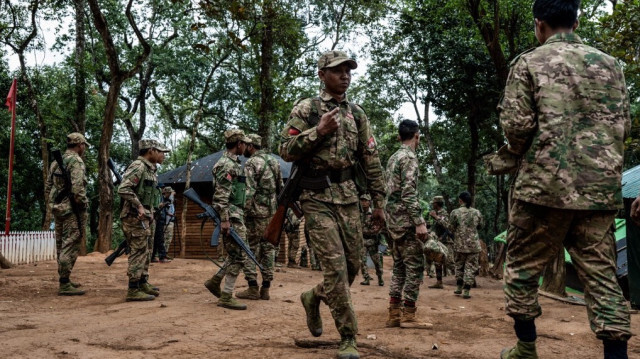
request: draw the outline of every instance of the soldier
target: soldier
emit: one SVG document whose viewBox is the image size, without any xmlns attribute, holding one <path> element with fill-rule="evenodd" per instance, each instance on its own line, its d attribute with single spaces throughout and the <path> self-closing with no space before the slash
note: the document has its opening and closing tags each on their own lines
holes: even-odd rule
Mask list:
<svg viewBox="0 0 640 359">
<path fill-rule="evenodd" d="M 168 199 L 166 202 L 166 207 L 164 208 L 166 217 L 164 227 L 164 239 L 165 237 L 164 247 L 167 253 L 168 253 L 173 238 L 175 222 L 175 209 L 174 200 L 175 192 L 172 188 L 167 186 L 163 188 L 163 196 L 167 196 L 168 192 Z M 174 259 L 167 255 L 165 258 L 170 259 L 168 260 Z"/>
<path fill-rule="evenodd" d="M 449 218 L 448 214 L 444 208 L 444 198 L 441 196 L 435 196 L 432 201 L 432 209 L 429 213 L 432 228 L 438 238 L 438 240 L 446 245 L 449 252 L 449 256 L 446 260 L 446 264 L 435 264 L 437 282 L 435 284 L 428 286 L 428 288 L 443 289 L 442 277 L 447 275 L 447 272 L 454 272 L 453 262 L 452 260 L 454 251 L 453 250 L 453 241 L 452 234 L 449 230 Z"/>
<path fill-rule="evenodd" d="M 254 133 L 247 136 L 249 140 L 244 154 L 248 159 L 244 167 L 246 183 L 245 221 L 247 229 L 247 239 L 252 252 L 256 255 L 257 259 L 264 269 L 262 276 L 262 285 L 258 291 L 256 264 L 247 256 L 244 267 L 244 273 L 249 285 L 247 290 L 236 293 L 236 298 L 255 300 L 270 300 L 269 289 L 274 276 L 275 246 L 262 238 L 264 232 L 277 208 L 277 195 L 283 187 L 282 176 L 278 160 L 261 149 L 262 138 Z"/>
<path fill-rule="evenodd" d="M 167 229 L 168 221 L 173 219 L 172 215 L 169 215 L 168 212 L 171 208 L 173 206 L 170 198 L 173 192 L 172 188 L 167 186 L 162 189 L 162 198 L 155 213 L 154 245 L 153 246 L 152 257 L 151 262 L 167 263 L 171 262 L 167 255 L 167 248 L 165 244 L 165 240 Z"/>
<path fill-rule="evenodd" d="M 465 191 L 459 195 L 458 200 L 461 207 L 452 211 L 450 215 L 450 225 L 454 233 L 455 269 L 455 274 L 457 287 L 453 294 L 462 295 L 464 299 L 470 299 L 470 288 L 475 282 L 475 277 L 478 270 L 479 255 L 481 248 L 478 232 L 484 225 L 484 220 L 480 212 L 476 209 L 471 207 L 472 199 L 470 193 Z"/>
<path fill-rule="evenodd" d="M 534 319 L 542 314 L 537 298 L 538 280 L 545 267 L 565 246 L 585 287 L 585 299 L 591 328 L 604 345 L 604 358 L 627 358 L 627 341 L 631 336 L 629 311 L 616 277 L 616 249 L 612 225 L 618 209 L 622 207 L 621 176 L 623 165 L 624 141 L 630 130 L 629 102 L 622 68 L 614 58 L 584 44 L 574 32 L 578 25 L 579 0 L 535 0 L 533 7 L 535 34 L 541 46 L 520 55 L 512 62 L 502 101 L 499 106 L 501 124 L 508 142 L 508 150 L 521 160 L 512 191 L 513 201 L 510 206 L 505 275 L 506 313 L 515 319 L 514 327 L 518 340 L 516 346 L 502 351 L 501 358 L 537 358 L 535 342 L 537 338 Z"/>
<path fill-rule="evenodd" d="M 287 217 L 285 227 L 285 232 L 287 233 L 288 243 L 288 262 L 287 267 L 292 268 L 301 268 L 296 262 L 296 258 L 298 250 L 300 246 L 299 230 L 300 226 L 301 219 L 297 217 L 294 213 L 292 209 L 288 209 L 287 213 Z"/>
<path fill-rule="evenodd" d="M 226 150 L 212 169 L 213 179 L 213 207 L 220 216 L 221 236 L 226 237 L 232 227 L 242 239 L 246 241 L 246 229 L 244 221 L 244 211 L 246 191 L 244 172 L 240 165 L 239 156 L 245 152 L 246 146 L 251 140 L 245 136 L 243 131 L 238 129 L 232 129 L 224 132 L 226 144 Z M 224 247 L 226 255 L 223 267 L 203 284 L 215 296 L 220 298 L 217 305 L 226 308 L 236 310 L 245 310 L 247 306 L 231 296 L 235 283 L 240 271 L 244 266 L 244 251 L 230 238 L 224 238 Z M 225 281 L 224 288 L 220 288 L 223 277 Z"/>
<path fill-rule="evenodd" d="M 386 211 L 388 215 L 388 231 L 393 244 L 393 268 L 389 294 L 390 299 L 387 327 L 418 328 L 427 328 L 433 326 L 429 323 L 421 323 L 416 318 L 416 303 L 423 278 L 424 266 L 423 242 L 428 234 L 425 221 L 421 214 L 417 190 L 419 174 L 419 166 L 417 156 L 415 152 L 420 140 L 418 124 L 411 120 L 403 120 L 400 124 L 398 130 L 399 136 L 402 146 L 388 160 L 386 177 L 388 189 Z"/>
<path fill-rule="evenodd" d="M 154 209 L 158 207 L 160 195 L 157 186 L 156 165 L 164 163 L 165 153 L 170 152 L 164 145 L 153 139 L 141 139 L 139 143 L 139 157 L 129 165 L 123 176 L 123 180 L 118 189 L 122 204 L 122 208 L 120 216 L 123 231 L 131 251 L 128 258 L 128 268 L 127 272 L 129 283 L 126 301 L 146 301 L 155 299 L 159 294 L 159 290 L 148 282 L 149 272 L 148 272 L 152 248 L 154 218 L 153 217 Z"/>
<path fill-rule="evenodd" d="M 62 157 L 64 166 L 71 181 L 71 193 L 76 206 L 83 212 L 74 214 L 70 201 L 58 163 L 54 161 L 51 165 L 45 187 L 49 207 L 54 217 L 59 280 L 59 286 L 58 295 L 82 295 L 86 292 L 77 288 L 81 285 L 70 281 L 71 272 L 77 259 L 80 248 L 84 223 L 82 223 L 89 203 L 86 193 L 87 182 L 86 177 L 86 169 L 82 157 L 89 145 L 85 138 L 82 134 L 74 132 L 66 136 L 67 148 Z"/>
<path fill-rule="evenodd" d="M 361 270 L 364 280 L 359 284 L 364 285 L 369 285 L 371 278 L 368 273 L 367 262 L 367 254 L 370 256 L 374 264 L 379 286 L 384 286 L 384 282 L 382 276 L 382 256 L 379 251 L 378 247 L 380 244 L 380 237 L 381 227 L 373 225 L 372 216 L 372 212 L 370 208 L 371 198 L 369 194 L 364 194 L 360 196 L 360 202 L 362 210 L 361 215 L 361 220 L 363 227 L 363 240 L 364 244 L 362 254 L 362 259 Z"/>
<path fill-rule="evenodd" d="M 358 192 L 355 181 L 357 163 L 367 176 L 365 181 L 373 198 L 373 220 L 381 226 L 384 221 L 384 186 L 382 170 L 370 124 L 363 109 L 347 99 L 346 92 L 351 82 L 351 70 L 357 67 L 356 62 L 341 51 L 329 51 L 321 55 L 318 62 L 318 75 L 324 86 L 318 97 L 304 99 L 296 103 L 282 134 L 281 156 L 287 161 L 295 161 L 305 170 L 300 198 L 311 243 L 323 269 L 324 281 L 300 296 L 306 312 L 308 328 L 315 337 L 321 335 L 323 329 L 318 306 L 322 300 L 328 304 L 341 338 L 338 354 L 339 358 L 358 358 L 356 340 L 357 322 L 351 301 L 350 287 L 360 268 L 362 237 L 358 205 Z"/>
</svg>

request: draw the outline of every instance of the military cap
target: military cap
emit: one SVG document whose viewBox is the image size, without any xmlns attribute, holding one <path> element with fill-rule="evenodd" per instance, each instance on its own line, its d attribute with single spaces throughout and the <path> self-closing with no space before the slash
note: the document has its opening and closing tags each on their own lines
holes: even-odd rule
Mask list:
<svg viewBox="0 0 640 359">
<path fill-rule="evenodd" d="M 360 195 L 360 200 L 364 200 L 371 201 L 371 196 L 367 193 Z"/>
<path fill-rule="evenodd" d="M 250 134 L 246 136 L 250 141 L 246 143 L 249 143 L 254 145 L 261 146 L 262 144 L 262 137 L 256 134 Z"/>
<path fill-rule="evenodd" d="M 154 148 L 161 152 L 170 152 L 170 150 L 165 146 L 158 141 L 153 139 L 140 139 L 138 143 L 140 151 L 141 150 Z"/>
<path fill-rule="evenodd" d="M 168 193 L 176 192 L 171 188 L 173 187 L 167 186 L 165 186 L 162 190 L 162 192 L 163 194 Z"/>
<path fill-rule="evenodd" d="M 443 196 L 436 196 L 432 199 L 431 203 L 444 203 L 444 199 Z"/>
<path fill-rule="evenodd" d="M 224 135 L 226 143 L 232 143 L 237 141 L 241 141 L 247 143 L 251 143 L 251 140 L 246 136 L 242 130 L 238 129 L 231 129 L 224 132 Z"/>
<path fill-rule="evenodd" d="M 67 135 L 67 144 L 79 144 L 83 143 L 89 147 L 89 143 L 87 142 L 85 137 L 81 133 L 75 132 Z"/>
<path fill-rule="evenodd" d="M 345 52 L 341 51 L 334 50 L 323 53 L 320 57 L 318 61 L 318 69 L 321 70 L 325 68 L 329 68 L 337 66 L 345 62 L 348 64 L 351 69 L 356 69 L 357 65 L 356 61 L 349 57 Z"/>
</svg>

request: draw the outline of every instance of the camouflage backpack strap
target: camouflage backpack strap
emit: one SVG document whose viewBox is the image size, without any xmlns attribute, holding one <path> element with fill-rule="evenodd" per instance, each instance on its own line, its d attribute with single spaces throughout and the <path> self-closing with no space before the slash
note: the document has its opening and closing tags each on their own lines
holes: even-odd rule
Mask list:
<svg viewBox="0 0 640 359">
<path fill-rule="evenodd" d="M 365 110 L 359 105 L 351 102 L 349 104 L 351 110 L 354 117 L 354 120 L 358 129 L 360 129 L 361 122 L 362 120 L 361 115 L 366 115 L 366 114 Z"/>
</svg>

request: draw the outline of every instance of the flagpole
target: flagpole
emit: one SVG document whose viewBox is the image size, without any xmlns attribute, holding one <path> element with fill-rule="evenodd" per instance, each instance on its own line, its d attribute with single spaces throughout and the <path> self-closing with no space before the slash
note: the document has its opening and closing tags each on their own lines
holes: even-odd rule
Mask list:
<svg viewBox="0 0 640 359">
<path fill-rule="evenodd" d="M 15 131 L 16 106 L 17 88 L 17 80 L 14 78 L 9 95 L 12 98 L 8 98 L 7 104 L 12 113 L 10 144 L 9 162 L 8 185 L 6 212 L 5 235 L 9 236 L 11 217 L 11 205 L 12 183 L 13 161 L 14 153 Z"/>
</svg>

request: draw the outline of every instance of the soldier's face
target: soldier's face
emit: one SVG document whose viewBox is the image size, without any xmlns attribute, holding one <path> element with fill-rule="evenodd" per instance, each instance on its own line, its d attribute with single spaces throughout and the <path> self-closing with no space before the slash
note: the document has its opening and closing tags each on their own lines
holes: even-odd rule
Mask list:
<svg viewBox="0 0 640 359">
<path fill-rule="evenodd" d="M 327 68 L 318 72 L 320 79 L 324 82 L 325 86 L 325 90 L 331 94 L 336 94 L 341 95 L 345 93 L 350 85 L 351 77 L 351 70 L 349 66 L 345 63 L 336 66 L 331 68 Z"/>
<path fill-rule="evenodd" d="M 156 149 L 153 149 L 154 153 L 155 152 L 153 157 L 155 161 L 154 163 L 158 164 L 162 164 L 164 162 L 165 156 L 165 152 L 160 151 Z"/>
<path fill-rule="evenodd" d="M 370 205 L 370 201 L 366 200 L 361 200 L 360 202 L 362 207 L 365 211 L 369 209 Z"/>
</svg>

